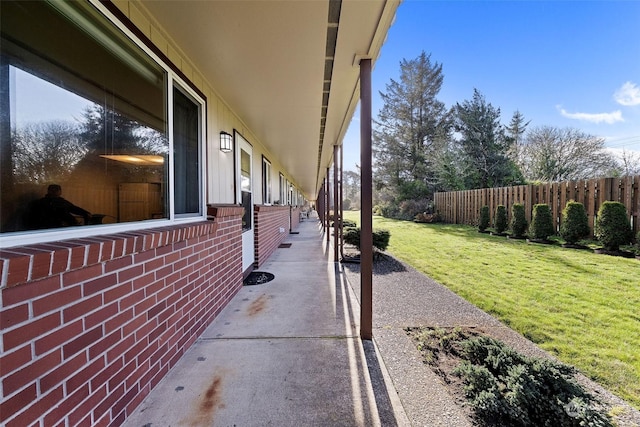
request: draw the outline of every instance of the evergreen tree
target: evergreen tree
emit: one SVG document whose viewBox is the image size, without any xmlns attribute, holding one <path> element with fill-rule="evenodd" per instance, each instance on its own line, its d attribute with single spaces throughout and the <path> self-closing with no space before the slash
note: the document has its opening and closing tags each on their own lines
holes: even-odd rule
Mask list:
<svg viewBox="0 0 640 427">
<path fill-rule="evenodd" d="M 430 55 L 423 53 L 414 60 L 403 59 L 400 64 L 400 77 L 398 81 L 392 79 L 381 96 L 384 104 L 378 115 L 373 135 L 373 141 L 375 161 L 375 180 L 377 188 L 384 190 L 383 201 L 397 206 L 408 197 L 431 198 L 437 183 L 437 168 L 435 162 L 440 151 L 445 147 L 450 133 L 449 114 L 444 104 L 436 98 L 441 88 L 443 80 L 442 65 L 431 61 Z"/>
<path fill-rule="evenodd" d="M 525 165 L 524 152 L 524 138 L 527 126 L 530 124 L 530 121 L 526 121 L 520 110 L 516 110 L 513 115 L 510 124 L 505 127 L 506 135 L 509 146 L 509 157 L 516 165 L 521 171 Z"/>
<path fill-rule="evenodd" d="M 459 143 L 464 170 L 465 187 L 471 189 L 497 187 L 517 184 L 522 182 L 521 174 L 514 163 L 508 157 L 511 140 L 505 136 L 504 130 L 500 122 L 500 109 L 492 106 L 477 89 L 474 89 L 473 99 L 455 105 L 455 129 L 460 135 Z"/>
</svg>

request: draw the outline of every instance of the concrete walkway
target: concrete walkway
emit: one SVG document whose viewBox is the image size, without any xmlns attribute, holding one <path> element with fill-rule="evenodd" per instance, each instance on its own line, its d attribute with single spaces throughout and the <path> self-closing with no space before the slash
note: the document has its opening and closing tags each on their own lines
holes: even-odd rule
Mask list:
<svg viewBox="0 0 640 427">
<path fill-rule="evenodd" d="M 327 243 L 317 220 L 306 220 L 297 228 L 298 234 L 290 234 L 286 242 L 292 245 L 287 248 L 279 248 L 259 270 L 273 273 L 276 279 L 264 284 L 244 287 L 179 362 L 125 422 L 127 427 L 190 426 L 384 426 L 409 425 L 389 379 L 373 342 L 361 342 L 358 336 L 359 305 L 339 266 L 334 263 L 332 247 Z"/>
</svg>

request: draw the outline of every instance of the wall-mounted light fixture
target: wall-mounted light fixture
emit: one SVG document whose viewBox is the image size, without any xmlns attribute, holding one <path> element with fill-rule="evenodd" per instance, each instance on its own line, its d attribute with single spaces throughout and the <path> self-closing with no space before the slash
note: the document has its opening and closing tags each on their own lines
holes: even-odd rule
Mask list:
<svg viewBox="0 0 640 427">
<path fill-rule="evenodd" d="M 233 139 L 232 135 L 224 131 L 220 131 L 220 151 L 227 153 L 232 151 Z"/>
</svg>

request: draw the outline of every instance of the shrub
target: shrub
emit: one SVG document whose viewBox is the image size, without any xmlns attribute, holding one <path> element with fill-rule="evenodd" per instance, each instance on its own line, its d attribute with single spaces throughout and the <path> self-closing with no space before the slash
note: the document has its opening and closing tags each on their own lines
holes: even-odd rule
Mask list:
<svg viewBox="0 0 640 427">
<path fill-rule="evenodd" d="M 526 231 L 528 224 L 526 218 L 524 205 L 519 203 L 514 203 L 512 206 L 512 211 L 510 227 L 512 232 L 512 236 L 516 238 L 523 238 Z"/>
<path fill-rule="evenodd" d="M 547 204 L 535 204 L 533 210 L 532 221 L 529 228 L 529 235 L 530 239 L 545 240 L 556 232 L 554 226 L 550 208 Z"/>
<path fill-rule="evenodd" d="M 494 226 L 496 233 L 501 234 L 506 230 L 508 225 L 507 220 L 506 207 L 503 205 L 498 205 L 496 209 L 496 214 Z"/>
<path fill-rule="evenodd" d="M 385 251 L 388 246 L 390 238 L 390 231 L 380 229 L 382 230 L 373 230 L 373 244 L 374 248 L 380 251 Z M 348 227 L 344 229 L 343 237 L 346 243 L 356 246 L 357 249 L 360 250 L 360 227 Z"/>
<path fill-rule="evenodd" d="M 343 219 L 342 223 L 343 227 L 343 228 L 352 227 L 357 227 L 357 225 L 355 221 L 347 219 Z"/>
<path fill-rule="evenodd" d="M 569 201 L 566 205 L 562 212 L 562 222 L 560 228 L 560 236 L 569 244 L 575 244 L 582 239 L 589 236 L 591 230 L 589 226 L 587 214 L 583 204 L 575 201 Z"/>
<path fill-rule="evenodd" d="M 431 213 L 433 209 L 433 205 L 431 200 L 426 198 L 419 199 L 411 199 L 402 201 L 399 206 L 399 210 L 397 219 L 409 220 L 413 220 L 417 214 L 425 212 L 426 213 Z"/>
<path fill-rule="evenodd" d="M 640 256 L 640 229 L 636 235 L 635 242 L 635 251 L 636 255 Z"/>
<path fill-rule="evenodd" d="M 466 396 L 476 415 L 490 425 L 543 426 L 559 425 L 564 426 L 612 426 L 611 421 L 606 415 L 594 409 L 596 400 L 577 383 L 574 377 L 576 372 L 574 368 L 548 359 L 525 356 L 493 338 L 481 337 L 471 338 L 461 342 L 461 357 L 465 360 L 451 373 L 462 378 Z"/>
<path fill-rule="evenodd" d="M 440 221 L 440 218 L 438 213 L 430 213 L 425 212 L 421 213 L 418 213 L 414 218 L 414 222 L 421 223 L 435 223 Z"/>
<path fill-rule="evenodd" d="M 594 228 L 595 236 L 603 245 L 606 250 L 611 251 L 618 251 L 620 246 L 631 242 L 633 234 L 627 214 L 625 206 L 621 202 L 605 201 L 600 207 Z"/>
<path fill-rule="evenodd" d="M 485 205 L 481 207 L 480 211 L 480 215 L 478 223 L 478 228 L 480 232 L 484 232 L 489 226 L 490 221 L 489 210 L 489 206 Z"/>
</svg>

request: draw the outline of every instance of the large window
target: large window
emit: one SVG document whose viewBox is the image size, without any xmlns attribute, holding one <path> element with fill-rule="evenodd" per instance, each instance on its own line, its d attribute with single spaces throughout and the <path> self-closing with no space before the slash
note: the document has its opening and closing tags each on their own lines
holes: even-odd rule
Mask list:
<svg viewBox="0 0 640 427">
<path fill-rule="evenodd" d="M 93 227 L 137 221 L 171 219 L 182 216 L 202 214 L 201 119 L 202 106 L 180 89 L 172 89 L 173 105 L 169 109 L 169 87 L 177 87 L 171 74 L 91 4 L 83 2 L 1 1 L 0 108 L 0 196 L 2 203 L 0 230 L 5 237 L 34 230 L 48 230 L 77 225 Z M 169 121 L 172 115 L 173 134 L 171 139 Z"/>
</svg>

